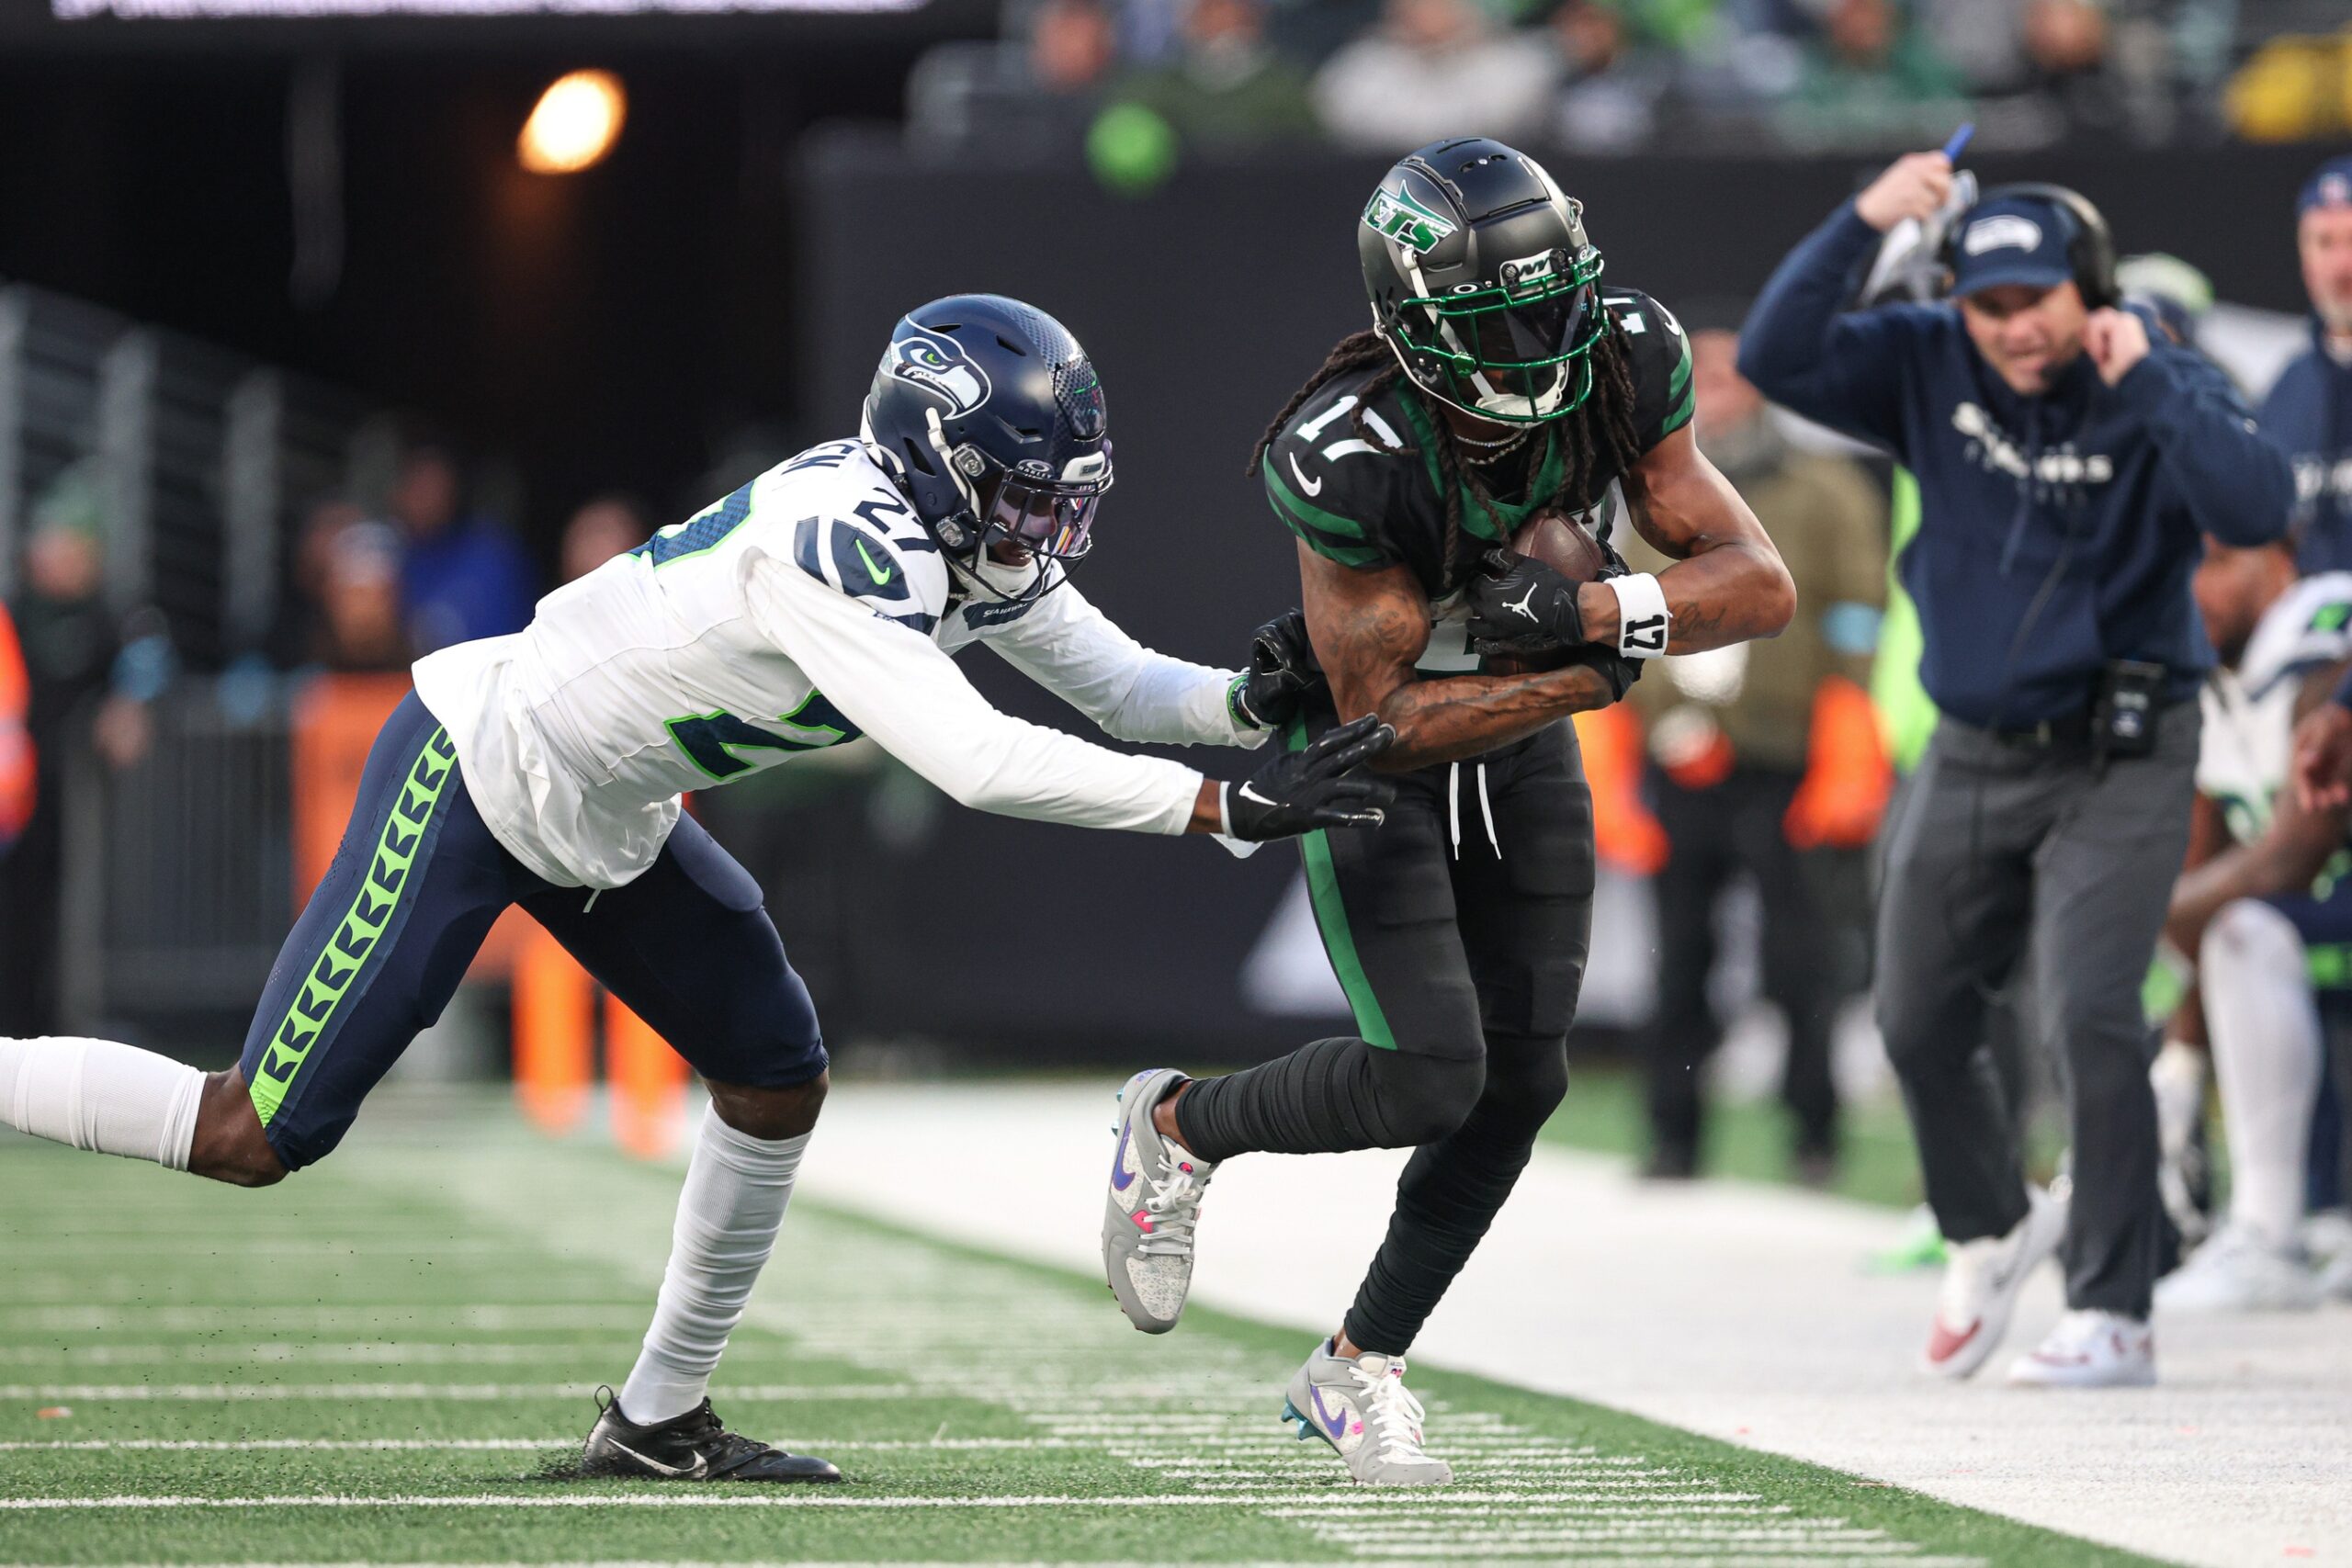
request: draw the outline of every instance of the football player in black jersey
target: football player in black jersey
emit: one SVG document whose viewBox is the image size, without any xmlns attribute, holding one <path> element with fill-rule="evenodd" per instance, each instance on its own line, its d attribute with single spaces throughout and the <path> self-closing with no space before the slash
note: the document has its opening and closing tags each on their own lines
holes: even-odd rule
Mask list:
<svg viewBox="0 0 2352 1568">
<path fill-rule="evenodd" d="M 1384 176 L 1357 229 L 1374 324 L 1341 341 L 1277 418 L 1253 457 L 1275 512 L 1297 536 L 1306 636 L 1329 683 L 1287 731 L 1294 747 L 1340 720 L 1375 713 L 1397 732 L 1375 768 L 1396 776 L 1399 793 L 1383 829 L 1316 833 L 1302 840 L 1315 911 L 1359 1030 L 1231 1077 L 1193 1081 L 1167 1069 L 1138 1074 L 1125 1091 L 1104 1225 L 1105 1271 L 1130 1320 L 1150 1332 L 1173 1326 L 1188 1288 L 1200 1193 L 1215 1164 L 1238 1154 L 1413 1146 L 1386 1238 L 1341 1325 L 1292 1381 L 1285 1416 L 1334 1446 L 1360 1482 L 1442 1484 L 1451 1471 L 1422 1450 L 1419 1408 L 1401 1383 L 1402 1355 L 1492 1221 L 1566 1089 L 1566 1043 L 1587 951 L 1595 867 L 1590 807 L 1569 714 L 1616 701 L 1645 660 L 1778 634 L 1794 610 L 1792 581 L 1755 516 L 1692 443 L 1690 351 L 1676 319 L 1641 292 L 1606 288 L 1580 209 L 1531 158 L 1487 139 L 1423 147 Z M 1637 530 L 1676 562 L 1663 572 L 1579 583 L 1498 547 L 1536 511 L 1563 508 L 1604 536 L 1619 492 Z M 1277 623 L 1261 641 L 1260 662 L 1308 661 Z M 1520 672 L 1498 673 L 1481 655 L 1520 655 Z"/>
</svg>

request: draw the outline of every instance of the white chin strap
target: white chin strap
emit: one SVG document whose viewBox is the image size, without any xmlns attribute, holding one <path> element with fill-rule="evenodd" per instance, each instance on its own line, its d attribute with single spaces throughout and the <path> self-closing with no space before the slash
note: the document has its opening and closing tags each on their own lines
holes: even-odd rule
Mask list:
<svg viewBox="0 0 2352 1568">
<path fill-rule="evenodd" d="M 940 458 L 943 468 L 956 486 L 967 509 L 977 520 L 978 516 L 979 502 L 976 490 L 954 460 L 953 449 L 947 440 L 937 407 L 926 407 L 928 440 Z"/>
</svg>

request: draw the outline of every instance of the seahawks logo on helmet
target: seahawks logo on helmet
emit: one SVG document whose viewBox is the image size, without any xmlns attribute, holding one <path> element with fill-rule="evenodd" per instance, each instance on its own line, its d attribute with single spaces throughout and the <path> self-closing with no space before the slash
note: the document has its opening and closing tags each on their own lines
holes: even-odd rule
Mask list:
<svg viewBox="0 0 2352 1568">
<path fill-rule="evenodd" d="M 1401 186 L 1396 190 L 1376 189 L 1362 219 L 1365 226 L 1411 250 L 1426 254 L 1455 231 L 1457 225 L 1450 219 L 1426 206 Z"/>
<path fill-rule="evenodd" d="M 953 339 L 919 329 L 892 342 L 890 374 L 933 389 L 948 400 L 956 416 L 967 415 L 986 403 L 992 390 L 989 377 Z"/>
</svg>

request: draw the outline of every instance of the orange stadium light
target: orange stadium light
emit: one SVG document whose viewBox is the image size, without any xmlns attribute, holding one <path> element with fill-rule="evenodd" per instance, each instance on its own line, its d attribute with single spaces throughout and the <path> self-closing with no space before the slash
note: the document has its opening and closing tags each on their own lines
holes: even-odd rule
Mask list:
<svg viewBox="0 0 2352 1568">
<path fill-rule="evenodd" d="M 621 131 L 627 114 L 627 96 L 619 79 L 610 72 L 581 69 L 559 78 L 545 90 L 520 133 L 516 155 L 526 170 L 540 174 L 568 174 L 590 168 L 607 155 Z"/>
</svg>

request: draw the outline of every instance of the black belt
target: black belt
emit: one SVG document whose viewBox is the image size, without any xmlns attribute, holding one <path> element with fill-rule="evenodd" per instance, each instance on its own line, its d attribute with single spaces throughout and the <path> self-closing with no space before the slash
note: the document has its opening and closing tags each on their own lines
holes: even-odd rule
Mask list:
<svg viewBox="0 0 2352 1568">
<path fill-rule="evenodd" d="M 2093 728 L 2093 714 L 2087 709 L 2023 727 L 1986 728 L 1984 732 L 2001 744 L 2024 749 L 2042 750 L 2089 744 Z"/>
</svg>

